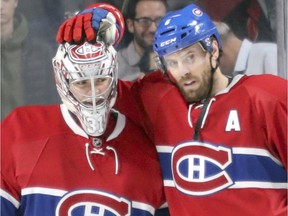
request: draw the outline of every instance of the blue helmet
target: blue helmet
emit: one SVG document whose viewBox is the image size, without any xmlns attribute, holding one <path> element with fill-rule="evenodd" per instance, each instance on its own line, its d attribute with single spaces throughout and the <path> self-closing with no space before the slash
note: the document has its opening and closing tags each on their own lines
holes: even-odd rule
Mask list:
<svg viewBox="0 0 288 216">
<path fill-rule="evenodd" d="M 214 36 L 218 42 L 220 48 L 221 46 L 220 37 L 218 32 L 214 24 L 208 15 L 200 8 L 193 4 L 191 4 L 180 10 L 173 11 L 166 14 L 159 24 L 159 25 L 155 34 L 154 46 L 154 50 L 158 55 L 160 57 L 177 51 L 187 47 L 198 42 L 200 42 L 205 49 L 211 52 L 212 50 L 211 36 Z"/>
</svg>

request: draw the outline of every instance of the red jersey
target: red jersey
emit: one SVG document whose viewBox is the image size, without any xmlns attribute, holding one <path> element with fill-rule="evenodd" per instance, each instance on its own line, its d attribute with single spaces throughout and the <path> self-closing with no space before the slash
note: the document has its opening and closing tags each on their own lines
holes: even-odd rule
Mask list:
<svg viewBox="0 0 288 216">
<path fill-rule="evenodd" d="M 136 215 L 153 215 L 156 208 L 163 204 L 163 183 L 157 153 L 155 148 L 140 129 L 118 112 L 113 111 L 105 135 L 99 139 L 89 137 L 75 122 L 65 106 L 51 105 L 53 106 L 29 106 L 16 109 L 2 122 L 2 135 L 1 192 L 1 215 L 49 216 L 54 215 L 64 216 L 71 215 Z"/>
<path fill-rule="evenodd" d="M 257 215 L 261 216 L 282 215 L 287 215 L 287 81 L 278 77 L 270 75 L 246 76 L 239 75 L 235 77 L 228 87 L 209 99 L 209 103 L 201 123 L 199 140 L 193 140 L 196 124 L 203 106 L 201 103 L 187 104 L 176 87 L 164 79 L 161 73 L 150 74 L 140 81 L 133 84 L 131 94 L 136 102 L 129 102 L 129 106 L 137 102 L 140 108 L 136 111 L 141 115 L 134 113 L 132 108 L 127 109 L 124 104 L 117 105 L 121 110 L 141 122 L 147 133 L 156 145 L 160 160 L 164 181 L 165 193 L 171 215 L 179 216 L 202 215 L 240 216 Z M 130 87 L 127 83 L 120 83 L 120 92 L 125 93 L 120 101 L 122 104 Z"/>
</svg>

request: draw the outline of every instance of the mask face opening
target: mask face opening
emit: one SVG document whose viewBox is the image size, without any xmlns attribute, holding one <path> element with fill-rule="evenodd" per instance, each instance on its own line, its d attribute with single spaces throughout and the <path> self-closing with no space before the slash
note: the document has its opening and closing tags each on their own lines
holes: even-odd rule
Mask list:
<svg viewBox="0 0 288 216">
<path fill-rule="evenodd" d="M 59 46 L 56 56 L 53 59 L 53 63 L 57 90 L 63 102 L 67 108 L 78 120 L 77 122 L 87 134 L 87 135 L 97 137 L 102 135 L 105 131 L 109 117 L 110 112 L 115 103 L 117 96 L 118 66 L 116 60 L 116 50 L 111 46 L 105 46 L 101 41 L 94 44 L 85 43 L 81 45 L 71 45 L 68 43 Z"/>
<path fill-rule="evenodd" d="M 111 93 L 112 89 L 113 79 L 111 76 L 107 75 L 98 75 L 88 78 L 87 77 L 83 78 L 79 78 L 74 80 L 70 80 L 69 85 L 69 89 L 72 94 L 79 103 L 83 106 L 89 109 L 96 111 L 96 109 L 104 106 Z"/>
</svg>

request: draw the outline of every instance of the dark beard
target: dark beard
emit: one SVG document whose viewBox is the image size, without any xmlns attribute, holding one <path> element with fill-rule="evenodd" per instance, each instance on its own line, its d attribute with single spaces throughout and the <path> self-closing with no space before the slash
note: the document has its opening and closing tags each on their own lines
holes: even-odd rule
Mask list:
<svg viewBox="0 0 288 216">
<path fill-rule="evenodd" d="M 136 35 L 134 37 L 135 42 L 144 50 L 151 51 L 153 50 L 153 45 L 147 44 L 144 39 Z"/>
<path fill-rule="evenodd" d="M 185 91 L 182 86 L 178 85 L 178 82 L 177 85 L 178 87 L 183 96 L 188 103 L 191 103 L 200 102 L 207 98 L 212 84 L 211 76 L 211 72 L 210 71 L 206 71 L 201 78 L 202 78 L 201 80 L 202 82 L 200 88 L 195 91 Z"/>
</svg>

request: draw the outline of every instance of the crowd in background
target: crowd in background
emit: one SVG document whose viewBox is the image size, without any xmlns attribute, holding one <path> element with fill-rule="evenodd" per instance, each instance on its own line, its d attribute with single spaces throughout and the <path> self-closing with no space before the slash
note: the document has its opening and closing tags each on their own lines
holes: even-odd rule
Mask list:
<svg viewBox="0 0 288 216">
<path fill-rule="evenodd" d="M 45 104 L 58 103 L 60 99 L 57 96 L 52 69 L 51 60 L 57 48 L 57 44 L 55 40 L 55 36 L 58 28 L 64 19 L 82 10 L 95 1 L 91 0 L 64 0 L 60 1 L 50 0 L 8 0 L 15 3 L 15 13 L 13 10 L 14 20 L 14 27 L 15 29 L 21 20 L 22 24 L 21 31 L 15 32 L 14 41 L 11 41 L 11 35 L 6 41 L 2 35 L 1 40 L 1 120 L 14 108 L 21 105 L 30 104 Z M 214 21 L 222 21 L 228 24 L 236 36 L 241 40 L 248 39 L 254 42 L 269 42 L 276 43 L 276 32 L 275 7 L 276 1 L 272 0 L 219 0 L 215 1 L 207 0 L 168 0 L 169 10 L 175 10 L 191 3 L 197 4 L 205 10 L 211 17 Z M 127 8 L 130 7 L 122 3 L 129 4 L 129 1 L 117 0 L 105 0 L 100 2 L 105 2 L 114 5 L 118 8 L 127 16 Z M 131 41 L 124 39 L 118 49 L 128 46 Z M 138 65 L 148 71 L 145 59 Z M 3 34 L 3 18 L 1 18 L 1 29 Z M 3 7 L 3 0 L 1 10 L 5 10 Z M 128 35 L 127 28 L 125 34 Z"/>
</svg>

